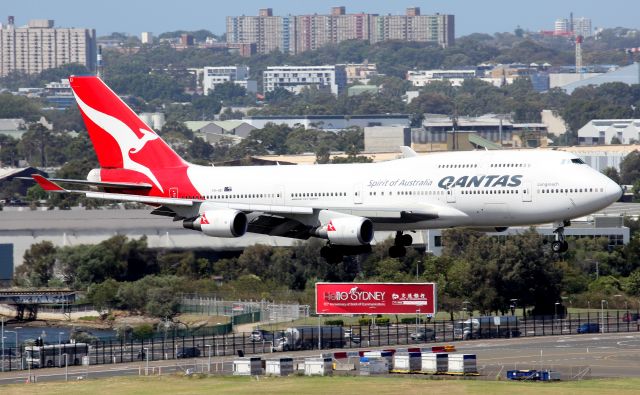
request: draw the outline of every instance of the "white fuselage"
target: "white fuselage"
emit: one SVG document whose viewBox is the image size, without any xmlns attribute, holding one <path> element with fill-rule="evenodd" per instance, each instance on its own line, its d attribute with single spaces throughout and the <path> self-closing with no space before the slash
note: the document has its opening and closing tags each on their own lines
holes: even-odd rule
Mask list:
<svg viewBox="0 0 640 395">
<path fill-rule="evenodd" d="M 571 219 L 595 212 L 613 203 L 620 197 L 621 191 L 617 184 L 585 164 L 573 154 L 550 150 L 514 150 L 510 151 L 476 151 L 437 153 L 385 162 L 366 164 L 295 166 L 213 167 L 191 166 L 188 172 L 190 180 L 205 200 L 220 203 L 305 207 L 367 217 L 375 223 L 375 230 L 411 230 L 460 226 L 483 227 L 496 227 L 535 224 Z M 410 212 L 438 212 L 438 218 L 415 221 L 387 220 L 389 209 Z"/>
</svg>

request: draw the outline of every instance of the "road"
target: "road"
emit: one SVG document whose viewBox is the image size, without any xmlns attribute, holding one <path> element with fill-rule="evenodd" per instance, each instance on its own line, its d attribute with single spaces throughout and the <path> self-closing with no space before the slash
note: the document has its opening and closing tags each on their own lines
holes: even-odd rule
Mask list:
<svg viewBox="0 0 640 395">
<path fill-rule="evenodd" d="M 565 379 L 583 375 L 587 377 L 640 377 L 640 333 L 607 333 L 564 336 L 554 336 L 506 339 L 493 339 L 458 342 L 454 343 L 458 353 L 477 354 L 478 367 L 483 377 L 492 378 L 499 374 L 503 376 L 508 369 L 532 369 L 547 368 L 561 371 Z M 146 361 L 120 364 L 98 365 L 87 367 L 79 366 L 69 367 L 68 380 L 84 379 L 88 378 L 144 375 L 147 368 Z M 202 357 L 195 359 L 149 361 L 148 373 L 153 375 L 187 371 L 208 372 L 209 357 Z M 58 381 L 65 380 L 65 368 L 48 368 L 32 370 L 38 382 Z M 234 356 L 211 357 L 211 374 L 231 374 Z M 23 383 L 27 380 L 29 374 L 25 371 L 0 373 L 0 384 Z M 287 353 L 300 362 L 307 356 L 318 356 L 318 350 Z M 268 353 L 259 355 L 265 359 L 283 356 L 283 353 Z M 423 346 L 429 347 L 435 344 L 430 343 Z"/>
</svg>

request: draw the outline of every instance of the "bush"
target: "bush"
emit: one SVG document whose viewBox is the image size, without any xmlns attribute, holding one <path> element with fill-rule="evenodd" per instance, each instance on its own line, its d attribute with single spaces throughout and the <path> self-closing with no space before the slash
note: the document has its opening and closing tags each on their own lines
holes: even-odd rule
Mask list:
<svg viewBox="0 0 640 395">
<path fill-rule="evenodd" d="M 376 318 L 376 322 L 375 320 L 376 325 L 383 326 L 389 326 L 390 324 L 390 320 L 388 317 L 385 317 L 381 318 Z"/>
<path fill-rule="evenodd" d="M 139 340 L 150 338 L 153 336 L 154 332 L 153 325 L 149 324 L 141 324 L 141 325 L 134 327 L 132 331 L 132 335 L 134 339 Z"/>
<path fill-rule="evenodd" d="M 325 320 L 324 324 L 327 325 L 340 326 L 344 326 L 344 321 L 341 319 L 334 319 L 330 320 Z"/>
<path fill-rule="evenodd" d="M 416 322 L 416 318 L 414 317 L 403 317 L 405 318 L 401 318 L 400 323 L 403 324 L 415 324 Z M 417 322 L 421 324 L 425 322 L 424 321 L 422 318 L 419 318 Z"/>
<path fill-rule="evenodd" d="M 360 318 L 358 321 L 360 326 L 370 326 L 372 322 L 371 318 Z"/>
</svg>

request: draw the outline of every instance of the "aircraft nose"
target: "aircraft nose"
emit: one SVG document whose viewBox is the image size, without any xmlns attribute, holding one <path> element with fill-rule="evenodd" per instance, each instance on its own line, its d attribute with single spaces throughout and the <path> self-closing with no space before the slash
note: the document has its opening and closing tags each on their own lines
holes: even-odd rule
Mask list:
<svg viewBox="0 0 640 395">
<path fill-rule="evenodd" d="M 622 197 L 623 191 L 621 186 L 615 182 L 608 178 L 607 183 L 605 189 L 605 193 L 612 203 L 617 201 Z"/>
</svg>

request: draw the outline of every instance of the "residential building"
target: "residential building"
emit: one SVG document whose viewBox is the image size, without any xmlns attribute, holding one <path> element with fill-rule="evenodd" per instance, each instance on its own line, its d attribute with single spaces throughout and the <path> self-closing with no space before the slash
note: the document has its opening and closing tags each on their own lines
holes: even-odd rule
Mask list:
<svg viewBox="0 0 640 395">
<path fill-rule="evenodd" d="M 249 80 L 249 67 L 245 66 L 219 66 L 217 67 L 205 67 L 203 73 L 203 93 L 207 95 L 214 90 L 217 85 L 227 82 L 232 82 L 245 88 L 249 93 L 257 93 L 257 82 L 254 80 Z"/>
<path fill-rule="evenodd" d="M 555 20 L 554 28 L 554 32 L 556 35 L 560 35 L 568 33 L 571 31 L 569 20 L 565 18 L 559 18 Z"/>
<path fill-rule="evenodd" d="M 445 80 L 450 82 L 454 86 L 459 86 L 467 79 L 473 79 L 478 77 L 478 73 L 475 67 L 474 68 L 451 70 L 444 70 L 440 69 L 430 70 L 409 70 L 407 73 L 407 80 L 417 87 L 422 87 L 434 81 L 441 81 Z"/>
<path fill-rule="evenodd" d="M 390 40 L 416 41 L 423 42 L 432 42 L 437 44 L 442 47 L 447 47 L 453 45 L 455 41 L 455 20 L 454 15 L 443 14 L 427 15 L 421 15 L 418 7 L 407 8 L 406 15 L 376 15 L 372 16 L 372 26 L 370 41 L 373 43 Z"/>
<path fill-rule="evenodd" d="M 13 16 L 9 18 L 9 24 L 0 26 L 0 77 L 5 76 L 12 72 L 17 71 L 29 74 L 39 73 L 50 68 L 55 68 L 67 63 L 77 63 L 85 66 L 91 70 L 95 70 L 97 54 L 95 30 L 82 28 L 54 28 L 54 20 L 31 20 L 26 27 L 15 27 Z"/>
<path fill-rule="evenodd" d="M 347 84 L 345 66 L 343 65 L 325 65 L 323 66 L 269 66 L 263 73 L 263 88 L 265 93 L 275 90 L 277 88 L 283 88 L 294 93 L 299 93 L 302 89 L 310 87 L 315 87 L 319 89 L 328 89 L 333 95 L 338 95 L 345 89 Z"/>
<path fill-rule="evenodd" d="M 578 36 L 579 35 L 585 37 L 589 37 L 593 35 L 592 30 L 592 22 L 590 18 L 581 17 L 579 18 L 573 18 L 573 29 L 574 35 Z"/>
<path fill-rule="evenodd" d="M 141 35 L 141 43 L 144 44 L 153 44 L 153 33 L 151 32 L 142 32 Z"/>
<path fill-rule="evenodd" d="M 348 84 L 359 83 L 367 84 L 371 78 L 378 75 L 377 68 L 376 64 L 371 64 L 366 62 L 361 64 L 345 64 L 345 70 Z"/>
<path fill-rule="evenodd" d="M 395 40 L 433 42 L 443 47 L 453 45 L 455 37 L 455 29 L 454 16 L 445 14 L 421 15 L 419 7 L 414 7 L 407 9 L 406 15 L 391 15 L 383 16 L 363 13 L 347 14 L 344 6 L 331 8 L 331 14 L 321 14 L 274 16 L 271 8 L 260 9 L 258 16 L 228 16 L 226 20 L 226 34 L 228 43 L 256 43 L 257 53 L 267 53 L 277 50 L 287 53 L 298 53 L 319 48 L 328 44 L 336 44 L 346 40 L 368 40 L 372 42 Z"/>
<path fill-rule="evenodd" d="M 272 8 L 260 9 L 258 16 L 247 16 L 227 17 L 226 20 L 227 43 L 256 44 L 257 52 L 263 54 L 278 50 L 284 53 L 295 53 L 295 18 L 291 16 L 273 16 Z"/>
</svg>

